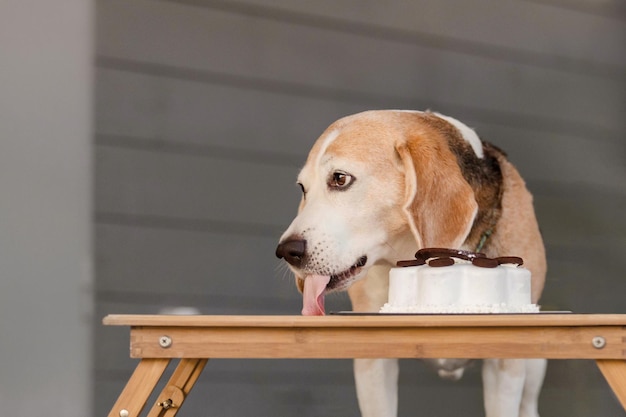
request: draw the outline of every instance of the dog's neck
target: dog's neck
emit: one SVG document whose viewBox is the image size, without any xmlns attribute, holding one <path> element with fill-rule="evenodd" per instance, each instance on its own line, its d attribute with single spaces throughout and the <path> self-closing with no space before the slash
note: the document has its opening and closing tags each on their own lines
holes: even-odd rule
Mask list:
<svg viewBox="0 0 626 417">
<path fill-rule="evenodd" d="M 476 200 L 478 204 L 478 211 L 471 230 L 464 244 L 465 247 L 476 252 L 484 251 L 489 244 L 491 236 L 496 232 L 497 224 L 501 216 L 503 188 L 503 179 L 499 161 L 500 158 L 505 158 L 504 154 L 496 147 L 486 142 L 483 142 L 485 152 L 484 157 L 478 163 L 480 169 L 473 169 L 471 172 L 462 168 L 463 175 L 473 189 Z"/>
</svg>

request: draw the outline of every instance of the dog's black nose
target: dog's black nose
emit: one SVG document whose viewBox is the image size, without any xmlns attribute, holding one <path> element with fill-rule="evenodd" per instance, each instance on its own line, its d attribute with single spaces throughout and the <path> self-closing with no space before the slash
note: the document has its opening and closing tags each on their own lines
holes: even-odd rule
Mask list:
<svg viewBox="0 0 626 417">
<path fill-rule="evenodd" d="M 300 239 L 294 239 L 290 238 L 285 241 L 280 243 L 277 247 L 276 252 L 276 256 L 279 258 L 284 258 L 286 262 L 295 267 L 301 267 L 303 263 L 306 249 L 306 240 Z"/>
</svg>

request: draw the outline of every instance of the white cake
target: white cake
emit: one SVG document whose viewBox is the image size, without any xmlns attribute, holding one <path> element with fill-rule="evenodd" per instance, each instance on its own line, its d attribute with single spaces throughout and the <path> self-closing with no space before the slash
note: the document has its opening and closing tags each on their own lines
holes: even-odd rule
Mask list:
<svg viewBox="0 0 626 417">
<path fill-rule="evenodd" d="M 437 262 L 415 266 L 391 268 L 388 301 L 381 309 L 380 313 L 418 313 L 451 314 L 486 313 L 537 313 L 540 307 L 531 303 L 531 276 L 530 271 L 514 263 L 500 263 L 495 260 L 486 258 L 481 254 L 482 260 L 494 262 L 490 267 L 474 266 L 471 259 L 456 259 L 446 258 L 442 265 L 453 264 L 446 266 L 434 266 Z"/>
</svg>

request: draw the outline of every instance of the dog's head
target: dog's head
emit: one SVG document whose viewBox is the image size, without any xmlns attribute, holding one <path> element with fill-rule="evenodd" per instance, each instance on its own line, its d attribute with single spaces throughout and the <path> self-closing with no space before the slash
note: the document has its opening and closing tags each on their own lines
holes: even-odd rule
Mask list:
<svg viewBox="0 0 626 417">
<path fill-rule="evenodd" d="M 281 238 L 275 254 L 287 261 L 304 296 L 303 314 L 323 314 L 323 294 L 346 289 L 357 280 L 362 279 L 371 265 L 385 263 L 392 265 L 398 260 L 412 256 L 420 247 L 460 247 L 469 233 L 477 211 L 477 204 L 472 189 L 463 176 L 456 157 L 450 149 L 451 140 L 479 156 L 482 151 L 481 143 L 473 132 L 455 120 L 431 113 L 395 111 L 370 111 L 343 118 L 331 125 L 315 143 L 298 178 L 303 193 L 298 214 Z"/>
</svg>

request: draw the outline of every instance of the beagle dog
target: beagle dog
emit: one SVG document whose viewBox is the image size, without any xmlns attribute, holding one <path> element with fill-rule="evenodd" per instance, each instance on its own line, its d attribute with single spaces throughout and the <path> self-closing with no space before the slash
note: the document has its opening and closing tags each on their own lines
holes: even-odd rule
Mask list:
<svg viewBox="0 0 626 417">
<path fill-rule="evenodd" d="M 331 125 L 315 143 L 297 180 L 303 192 L 298 214 L 281 238 L 275 253 L 288 263 L 303 294 L 303 315 L 324 315 L 324 295 L 335 291 L 348 290 L 354 312 L 377 312 L 387 300 L 389 271 L 399 260 L 412 259 L 418 249 L 428 247 L 452 248 L 483 252 L 488 256 L 514 255 L 522 257 L 531 274 L 532 303 L 538 302 L 543 289 L 546 270 L 545 250 L 534 213 L 532 197 L 519 173 L 500 149 L 480 139 L 472 129 L 455 119 L 433 112 L 385 110 L 365 112 L 342 118 Z M 547 362 L 542 359 L 490 359 L 483 362 L 484 403 L 487 417 L 538 417 L 537 404 Z M 359 405 L 363 417 L 395 417 L 397 412 L 398 359 L 355 359 L 354 370 Z M 431 361 L 443 377 L 459 378 L 467 360 L 440 359 Z"/>
</svg>

